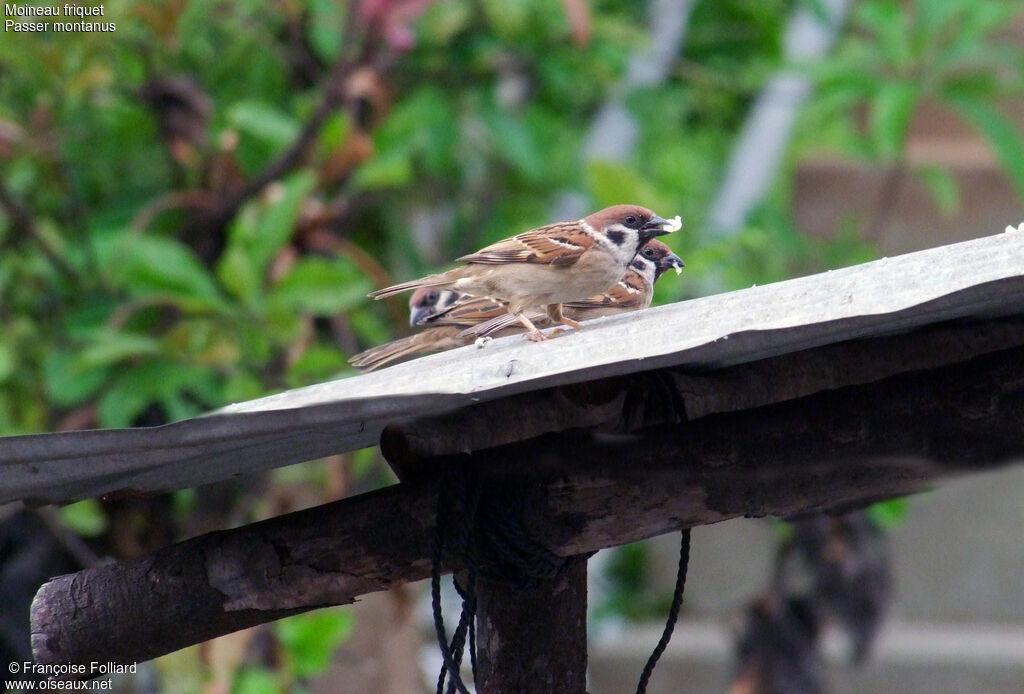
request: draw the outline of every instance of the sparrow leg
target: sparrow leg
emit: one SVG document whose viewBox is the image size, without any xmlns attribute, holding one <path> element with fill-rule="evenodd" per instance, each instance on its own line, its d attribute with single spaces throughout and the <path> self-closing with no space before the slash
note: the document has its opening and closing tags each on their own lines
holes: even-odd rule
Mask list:
<svg viewBox="0 0 1024 694">
<path fill-rule="evenodd" d="M 547 307 L 547 312 L 549 317 L 553 322 L 569 326 L 575 329 L 581 328 L 582 324 L 563 315 L 562 310 L 562 306 L 559 302 L 558 304 L 549 304 Z"/>
<path fill-rule="evenodd" d="M 528 331 L 524 336 L 529 340 L 539 342 L 547 339 L 543 333 L 529 320 L 523 312 L 516 312 L 512 314 L 518 319 L 520 323 L 526 327 Z"/>
</svg>

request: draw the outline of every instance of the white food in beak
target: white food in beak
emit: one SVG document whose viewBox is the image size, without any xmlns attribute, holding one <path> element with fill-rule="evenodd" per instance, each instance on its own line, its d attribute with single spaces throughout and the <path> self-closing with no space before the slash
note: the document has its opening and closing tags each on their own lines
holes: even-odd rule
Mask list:
<svg viewBox="0 0 1024 694">
<path fill-rule="evenodd" d="M 668 220 L 666 225 L 662 228 L 671 233 L 680 230 L 682 226 L 681 217 L 678 215 L 672 219 Z M 678 267 L 676 271 L 679 271 Z"/>
</svg>

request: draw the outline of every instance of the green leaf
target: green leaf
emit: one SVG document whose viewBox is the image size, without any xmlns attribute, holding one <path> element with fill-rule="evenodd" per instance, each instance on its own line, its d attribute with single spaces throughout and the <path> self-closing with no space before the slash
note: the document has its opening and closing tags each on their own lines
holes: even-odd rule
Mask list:
<svg viewBox="0 0 1024 694">
<path fill-rule="evenodd" d="M 235 295 L 253 305 L 261 295 L 266 271 L 271 260 L 291 238 L 304 199 L 314 188 L 316 181 L 315 174 L 310 171 L 300 171 L 290 176 L 274 188 L 262 201 L 248 205 L 236 219 L 229 232 L 229 243 L 217 268 L 217 276 Z"/>
<path fill-rule="evenodd" d="M 909 510 L 909 500 L 906 498 L 896 498 L 890 500 L 879 502 L 867 508 L 866 513 L 871 520 L 882 529 L 889 530 L 896 528 L 903 524 Z"/>
<path fill-rule="evenodd" d="M 82 371 L 113 365 L 123 360 L 135 357 L 160 354 L 163 350 L 160 341 L 150 336 L 105 330 L 96 333 L 93 338 L 93 343 L 84 349 L 75 356 L 73 367 Z"/>
<path fill-rule="evenodd" d="M 1024 201 L 1024 140 L 1018 127 L 1009 119 L 990 105 L 979 100 L 965 96 L 947 96 L 946 100 L 969 122 L 986 137 L 995 151 L 1004 172 L 1010 179 L 1020 200 Z"/>
<path fill-rule="evenodd" d="M 586 172 L 589 185 L 594 200 L 598 207 L 633 201 L 656 210 L 668 209 L 672 207 L 669 201 L 661 197 L 643 174 L 627 165 L 619 163 L 596 161 L 589 164 Z"/>
<path fill-rule="evenodd" d="M 286 379 L 288 387 L 294 388 L 330 379 L 346 368 L 346 360 L 336 347 L 321 344 L 315 344 L 308 349 L 289 367 Z"/>
<path fill-rule="evenodd" d="M 856 22 L 876 35 L 875 49 L 892 64 L 898 67 L 907 67 L 912 59 L 910 39 L 912 33 L 909 25 L 908 10 L 895 0 L 874 0 L 870 2 L 856 4 L 854 12 Z"/>
<path fill-rule="evenodd" d="M 114 384 L 109 388 L 99 400 L 97 410 L 97 420 L 102 427 L 109 428 L 123 428 L 131 426 L 136 418 L 140 416 L 154 400 L 149 393 L 138 388 L 138 384 L 133 382 L 133 378 L 126 378 L 122 376 L 116 379 Z"/>
<path fill-rule="evenodd" d="M 242 101 L 233 105 L 228 111 L 227 118 L 229 123 L 240 131 L 245 132 L 277 148 L 284 148 L 296 139 L 300 131 L 300 126 L 297 120 L 290 116 L 283 113 L 267 103 L 258 101 Z"/>
<path fill-rule="evenodd" d="M 393 151 L 378 155 L 364 163 L 353 174 L 352 185 L 357 190 L 381 190 L 391 188 L 399 188 L 408 184 L 413 180 L 413 168 L 409 153 L 404 151 Z"/>
<path fill-rule="evenodd" d="M 920 169 L 916 172 L 918 177 L 928 190 L 937 207 L 944 216 L 952 217 L 960 210 L 960 190 L 955 176 L 946 169 L 936 166 L 928 166 Z"/>
<path fill-rule="evenodd" d="M 918 102 L 920 92 L 917 86 L 906 83 L 890 83 L 882 85 L 872 103 L 871 120 L 871 130 L 878 154 L 885 159 L 890 160 L 898 158 L 903 151 L 909 130 L 911 117 Z"/>
<path fill-rule="evenodd" d="M 497 106 L 490 105 L 480 110 L 480 116 L 491 132 L 493 146 L 502 159 L 519 171 L 527 180 L 536 181 L 541 177 L 543 170 L 543 160 L 534 138 L 522 119 L 513 115 Z"/>
<path fill-rule="evenodd" d="M 109 370 L 105 368 L 88 368 L 83 366 L 70 351 L 57 349 L 47 353 L 43 360 L 43 382 L 48 398 L 56 405 L 66 407 L 80 404 L 100 389 L 107 380 Z"/>
<path fill-rule="evenodd" d="M 138 297 L 161 295 L 182 301 L 192 307 L 214 308 L 222 305 L 222 298 L 211 275 L 188 247 L 173 238 L 134 234 L 126 230 L 107 235 L 104 241 L 96 244 L 97 254 L 112 274 L 111 279 L 131 294 Z"/>
<path fill-rule="evenodd" d="M 433 85 L 421 86 L 397 103 L 389 118 L 373 133 L 378 156 L 363 166 L 368 166 L 379 159 L 383 162 L 376 166 L 386 167 L 391 177 L 410 175 L 413 164 L 421 164 L 429 174 L 441 175 L 451 164 L 457 131 L 457 121 L 450 97 Z M 381 179 L 381 174 L 361 174 L 357 173 L 357 178 L 361 175 L 373 180 Z"/>
<path fill-rule="evenodd" d="M 108 525 L 108 519 L 96 499 L 87 499 L 59 509 L 59 515 L 63 523 L 80 536 L 89 537 L 94 537 L 103 533 Z"/>
<path fill-rule="evenodd" d="M 497 35 L 507 40 L 512 39 L 523 33 L 529 24 L 530 14 L 530 0 L 484 0 L 481 4 L 485 16 L 489 24 Z"/>
<path fill-rule="evenodd" d="M 350 132 L 350 121 L 346 112 L 342 112 L 328 118 L 321 131 L 318 141 L 317 148 L 320 156 L 328 157 L 342 147 L 348 139 Z"/>
<path fill-rule="evenodd" d="M 448 45 L 455 36 L 469 25 L 473 16 L 473 8 L 468 0 L 446 0 L 446 2 L 432 3 L 418 22 L 418 33 L 423 42 L 439 45 Z"/>
<path fill-rule="evenodd" d="M 310 17 L 307 31 L 311 46 L 326 63 L 334 63 L 341 49 L 342 38 L 345 34 L 342 27 L 348 13 L 343 12 L 340 4 L 332 0 L 313 0 L 309 3 Z"/>
<path fill-rule="evenodd" d="M 330 315 L 344 311 L 364 302 L 367 294 L 372 288 L 372 284 L 353 263 L 342 259 L 329 260 L 324 258 L 312 257 L 300 260 L 274 288 L 268 296 L 268 302 L 273 308 L 307 312 L 317 315 Z"/>
<path fill-rule="evenodd" d="M 287 618 L 274 623 L 275 633 L 290 657 L 294 673 L 297 677 L 310 677 L 321 673 L 327 666 L 336 647 L 350 635 L 354 626 L 354 619 L 349 612 L 337 609 L 324 609 L 311 613 Z"/>
<path fill-rule="evenodd" d="M 232 683 L 231 694 L 283 694 L 284 690 L 278 682 L 274 674 L 266 669 L 248 666 L 244 666 L 236 673 Z"/>
<path fill-rule="evenodd" d="M 8 379 L 15 370 L 15 360 L 13 351 L 10 346 L 0 341 L 0 384 Z"/>
<path fill-rule="evenodd" d="M 100 399 L 97 408 L 97 417 L 102 427 L 118 428 L 130 426 L 150 405 L 161 404 L 166 419 L 170 421 L 174 418 L 175 410 L 181 404 L 172 401 L 179 393 L 204 394 L 209 398 L 215 391 L 215 375 L 209 368 L 166 361 L 151 361 L 118 371 L 113 383 Z M 166 407 L 170 403 L 171 411 Z"/>
</svg>

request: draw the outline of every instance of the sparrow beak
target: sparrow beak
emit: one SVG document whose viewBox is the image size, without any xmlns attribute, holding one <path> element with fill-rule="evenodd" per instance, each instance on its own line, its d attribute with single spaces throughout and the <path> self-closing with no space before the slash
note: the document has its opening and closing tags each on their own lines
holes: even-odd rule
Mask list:
<svg viewBox="0 0 1024 694">
<path fill-rule="evenodd" d="M 666 271 L 670 268 L 674 268 L 677 275 L 681 274 L 683 266 L 685 268 L 685 262 L 679 257 L 673 253 L 662 259 L 660 264 L 662 271 Z"/>
<path fill-rule="evenodd" d="M 678 216 L 672 220 L 667 220 L 655 214 L 639 231 L 642 238 L 646 241 L 657 236 L 665 235 L 681 228 L 681 221 Z"/>
<path fill-rule="evenodd" d="M 412 328 L 424 324 L 437 313 L 435 306 L 431 305 L 424 306 L 417 306 L 410 309 L 409 323 Z"/>
</svg>

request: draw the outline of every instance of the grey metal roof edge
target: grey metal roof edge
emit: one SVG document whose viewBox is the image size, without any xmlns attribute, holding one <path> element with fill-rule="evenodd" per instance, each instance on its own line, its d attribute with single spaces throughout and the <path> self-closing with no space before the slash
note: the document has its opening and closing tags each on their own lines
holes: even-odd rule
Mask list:
<svg viewBox="0 0 1024 694">
<path fill-rule="evenodd" d="M 1024 311 L 1024 234 L 1003 234 L 811 276 L 595 320 L 576 333 L 541 343 L 529 343 L 516 336 L 496 340 L 483 349 L 469 347 L 423 358 L 366 375 L 323 383 L 228 407 L 205 416 L 155 428 L 72 432 L 0 438 L 0 501 L 30 497 L 43 500 L 78 498 L 76 488 L 91 495 L 124 488 L 144 490 L 193 486 L 242 472 L 259 470 L 374 444 L 385 423 L 402 417 L 431 414 L 462 405 L 552 386 L 678 364 L 704 368 L 740 363 L 858 337 L 898 332 L 939 321 Z M 232 457 L 242 447 L 247 455 Z"/>
</svg>

